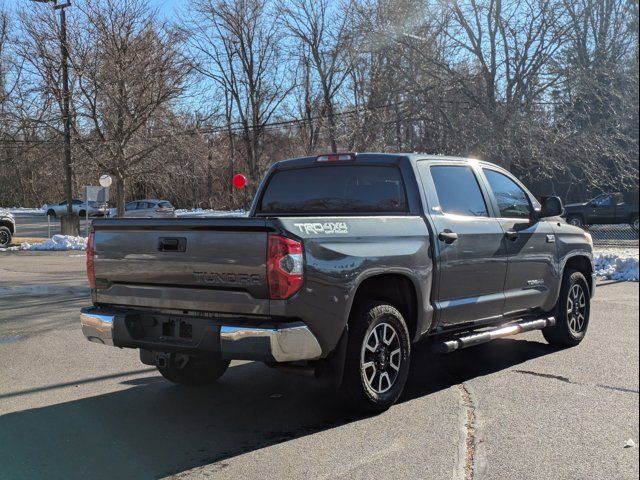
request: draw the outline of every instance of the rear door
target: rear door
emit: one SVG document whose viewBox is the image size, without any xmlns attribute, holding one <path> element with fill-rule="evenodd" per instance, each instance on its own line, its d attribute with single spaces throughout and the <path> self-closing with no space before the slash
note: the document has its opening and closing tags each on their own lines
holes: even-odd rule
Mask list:
<svg viewBox="0 0 640 480">
<path fill-rule="evenodd" d="M 534 220 L 534 202 L 539 206 L 532 195 L 512 176 L 507 172 L 492 166 L 483 166 L 482 171 L 491 195 L 491 199 L 505 233 L 506 243 L 509 260 L 505 284 L 505 302 L 504 309 L 505 315 L 512 316 L 536 309 L 550 310 L 554 303 L 551 287 L 557 284 L 555 235 L 551 222 Z"/>
<path fill-rule="evenodd" d="M 499 221 L 491 216 L 490 206 L 485 198 L 486 194 L 473 166 L 463 163 L 435 163 L 421 160 L 417 165 L 425 192 L 429 216 L 435 229 L 437 267 L 436 306 L 441 327 L 450 327 L 460 323 L 489 321 L 501 318 L 504 299 L 503 290 L 507 267 L 507 255 L 504 240 L 504 233 Z"/>
</svg>

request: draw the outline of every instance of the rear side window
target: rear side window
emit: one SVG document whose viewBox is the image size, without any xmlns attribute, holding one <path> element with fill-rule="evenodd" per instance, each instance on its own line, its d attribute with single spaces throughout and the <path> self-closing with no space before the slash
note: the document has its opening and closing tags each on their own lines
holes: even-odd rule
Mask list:
<svg viewBox="0 0 640 480">
<path fill-rule="evenodd" d="M 487 169 L 483 169 L 485 175 L 493 192 L 499 207 L 501 217 L 508 218 L 530 218 L 532 208 L 527 194 L 512 180 L 505 175 L 494 170 Z"/>
<path fill-rule="evenodd" d="M 369 213 L 407 213 L 407 204 L 405 192 L 399 169 L 393 166 L 343 165 L 331 165 L 278 171 L 273 174 L 267 185 L 258 209 L 259 213 L 268 214 L 318 214 L 323 215 Z"/>
<path fill-rule="evenodd" d="M 440 206 L 444 213 L 459 215 L 484 217 L 488 216 L 488 212 L 485 201 L 474 173 L 470 167 L 466 166 L 432 166 L 430 169 Z"/>
</svg>

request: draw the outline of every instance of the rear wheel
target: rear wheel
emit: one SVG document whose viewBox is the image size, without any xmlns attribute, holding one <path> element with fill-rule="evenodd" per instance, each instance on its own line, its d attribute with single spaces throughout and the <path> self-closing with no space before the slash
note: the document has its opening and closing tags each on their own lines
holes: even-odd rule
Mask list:
<svg viewBox="0 0 640 480">
<path fill-rule="evenodd" d="M 11 232 L 8 227 L 2 226 L 0 228 L 0 248 L 5 248 L 9 246 L 11 242 L 12 236 Z"/>
<path fill-rule="evenodd" d="M 630 222 L 631 227 L 636 231 L 638 231 L 640 226 L 639 216 L 636 216 L 632 218 Z"/>
<path fill-rule="evenodd" d="M 167 367 L 157 367 L 164 378 L 174 383 L 185 385 L 205 385 L 213 383 L 225 373 L 230 363 L 228 360 L 198 360 L 187 357 L 183 357 L 171 362 Z"/>
<path fill-rule="evenodd" d="M 396 402 L 403 390 L 407 379 L 410 362 L 410 345 L 408 329 L 400 312 L 393 306 L 380 302 L 367 302 L 356 306 L 350 322 L 349 327 L 343 386 L 345 392 L 357 408 L 374 412 L 384 411 Z"/>
<path fill-rule="evenodd" d="M 590 313 L 590 296 L 587 281 L 581 271 L 569 270 L 565 272 L 556 310 L 556 325 L 542 330 L 543 335 L 550 345 L 566 347 L 578 345 L 584 338 L 588 328 Z"/>
</svg>

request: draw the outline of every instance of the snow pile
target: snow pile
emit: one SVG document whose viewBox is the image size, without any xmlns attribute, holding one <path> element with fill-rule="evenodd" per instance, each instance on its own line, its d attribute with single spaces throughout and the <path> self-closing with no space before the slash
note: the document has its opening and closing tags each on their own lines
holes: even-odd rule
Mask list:
<svg viewBox="0 0 640 480">
<path fill-rule="evenodd" d="M 86 250 L 87 238 L 64 235 L 54 235 L 53 237 L 42 243 L 31 244 L 26 242 L 21 244 L 19 248 L 20 250 L 43 251 L 55 251 L 78 250 Z"/>
<path fill-rule="evenodd" d="M 633 281 L 638 282 L 640 277 L 639 270 L 639 258 L 638 249 L 612 249 L 596 249 L 594 252 L 595 273 L 599 276 L 610 280 Z"/>
<path fill-rule="evenodd" d="M 175 213 L 177 217 L 243 217 L 249 213 L 241 209 L 237 210 L 227 211 L 208 209 L 195 208 L 197 209 L 176 209 Z"/>
<path fill-rule="evenodd" d="M 6 208 L 0 207 L 0 210 L 7 210 L 12 214 L 18 216 L 31 216 L 44 215 L 45 213 L 43 209 L 41 208 L 16 207 L 10 207 Z"/>
</svg>

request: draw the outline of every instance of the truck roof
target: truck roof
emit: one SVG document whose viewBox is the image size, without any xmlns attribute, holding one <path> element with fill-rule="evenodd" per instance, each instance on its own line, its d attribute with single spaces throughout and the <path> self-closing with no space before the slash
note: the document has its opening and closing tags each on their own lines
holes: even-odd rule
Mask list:
<svg viewBox="0 0 640 480">
<path fill-rule="evenodd" d="M 305 166 L 318 163 L 318 158 L 334 155 L 347 155 L 352 156 L 352 160 L 347 160 L 344 162 L 361 162 L 384 163 L 396 164 L 402 160 L 407 160 L 413 162 L 420 160 L 426 160 L 451 161 L 465 163 L 475 159 L 452 156 L 415 153 L 383 153 L 367 152 L 359 153 L 343 153 L 333 154 L 329 153 L 313 156 L 301 157 L 283 160 L 276 162 L 272 167 L 276 169 Z M 342 161 L 337 159 L 334 163 L 339 163 Z"/>
</svg>

